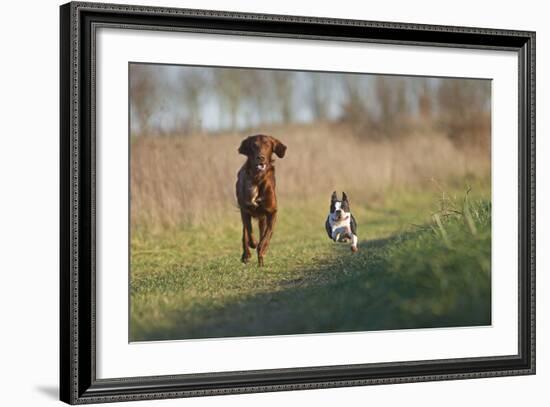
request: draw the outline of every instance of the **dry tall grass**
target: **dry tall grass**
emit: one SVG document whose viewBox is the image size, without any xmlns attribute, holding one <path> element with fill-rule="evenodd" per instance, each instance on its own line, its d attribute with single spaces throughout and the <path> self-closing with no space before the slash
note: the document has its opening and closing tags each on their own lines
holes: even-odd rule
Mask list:
<svg viewBox="0 0 550 407">
<path fill-rule="evenodd" d="M 442 180 L 470 175 L 486 177 L 490 174 L 490 152 L 488 148 L 476 149 L 454 145 L 446 135 L 431 129 L 416 128 L 411 134 L 391 140 L 373 141 L 359 140 L 350 127 L 342 124 L 318 124 L 314 125 L 289 125 L 264 131 L 280 139 L 288 146 L 286 158 L 276 161 L 277 187 L 280 200 L 286 202 L 328 198 L 333 190 L 348 191 L 355 201 L 395 188 L 419 188 L 434 179 Z M 132 227 L 138 226 L 156 229 L 219 220 L 230 211 L 232 217 L 237 215 L 235 193 L 236 173 L 246 158 L 236 152 L 244 134 L 221 135 L 197 135 L 185 137 L 135 137 L 131 146 L 131 215 Z M 485 136 L 489 140 L 489 131 Z"/>
</svg>

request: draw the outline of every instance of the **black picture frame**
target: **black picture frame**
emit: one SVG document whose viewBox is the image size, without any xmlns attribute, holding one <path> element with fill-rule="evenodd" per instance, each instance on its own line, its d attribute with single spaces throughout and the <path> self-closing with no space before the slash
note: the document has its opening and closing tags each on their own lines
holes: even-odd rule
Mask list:
<svg viewBox="0 0 550 407">
<path fill-rule="evenodd" d="M 535 32 L 367 21 L 198 10 L 73 2 L 60 6 L 60 323 L 60 399 L 67 403 L 76 404 L 304 389 L 531 374 L 535 374 Z M 166 30 L 340 41 L 356 41 L 394 44 L 516 51 L 519 58 L 519 166 L 518 171 L 519 229 L 518 242 L 519 354 L 505 356 L 330 366 L 215 373 L 104 379 L 96 379 L 95 260 L 95 58 L 94 37 L 96 28 L 102 26 L 121 27 L 134 30 Z"/>
</svg>

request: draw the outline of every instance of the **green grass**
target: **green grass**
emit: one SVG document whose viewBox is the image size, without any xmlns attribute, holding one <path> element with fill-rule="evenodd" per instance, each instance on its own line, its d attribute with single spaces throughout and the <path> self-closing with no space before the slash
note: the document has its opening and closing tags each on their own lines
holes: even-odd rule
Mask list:
<svg viewBox="0 0 550 407">
<path fill-rule="evenodd" d="M 324 225 L 328 205 L 308 203 L 299 205 L 281 202 L 278 221 L 263 269 L 256 266 L 255 258 L 247 266 L 241 263 L 239 214 L 236 208 L 227 214 L 228 222 L 201 228 L 184 228 L 156 234 L 141 230 L 133 231 L 131 246 L 131 308 L 130 341 L 243 336 L 256 336 L 324 332 L 486 325 L 491 324 L 490 313 L 490 204 L 484 191 L 468 194 L 462 191 L 450 196 L 430 193 L 395 193 L 363 205 L 352 201 L 352 210 L 359 223 L 359 252 L 352 254 L 348 245 L 332 243 L 325 234 Z"/>
</svg>

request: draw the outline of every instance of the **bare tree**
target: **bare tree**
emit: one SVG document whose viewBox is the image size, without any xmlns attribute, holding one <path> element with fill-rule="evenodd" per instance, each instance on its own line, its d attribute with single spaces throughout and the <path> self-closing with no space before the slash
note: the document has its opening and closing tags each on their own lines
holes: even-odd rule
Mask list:
<svg viewBox="0 0 550 407">
<path fill-rule="evenodd" d="M 330 89 L 329 91 L 330 84 L 328 79 L 332 77 L 325 74 L 317 73 L 309 73 L 310 80 L 309 99 L 309 103 L 311 107 L 312 114 L 315 120 L 320 120 L 322 121 L 327 120 L 329 111 L 329 97 Z"/>
<path fill-rule="evenodd" d="M 459 79 L 461 80 L 446 79 L 448 80 L 442 80 L 438 89 L 438 100 L 441 111 L 443 115 L 466 116 L 478 111 L 482 111 L 487 109 L 487 105 L 490 98 L 490 82 L 488 81 Z"/>
<path fill-rule="evenodd" d="M 457 79 L 447 79 L 441 81 L 438 90 L 437 97 L 439 109 L 439 122 L 441 127 L 455 143 L 460 144 L 469 143 L 471 146 L 476 144 L 486 146 L 490 144 L 490 112 L 489 108 L 491 92 L 490 81 Z"/>
<path fill-rule="evenodd" d="M 292 121 L 293 117 L 292 105 L 293 87 L 292 83 L 293 79 L 292 73 L 283 71 L 271 71 L 271 78 L 276 99 L 276 103 L 282 123 L 286 124 Z"/>
<path fill-rule="evenodd" d="M 385 125 L 391 120 L 392 114 L 392 99 L 391 90 L 389 85 L 387 79 L 381 76 L 377 76 L 375 82 L 375 86 L 376 98 L 379 108 L 379 118 L 378 122 Z"/>
<path fill-rule="evenodd" d="M 341 107 L 342 111 L 342 116 L 341 120 L 349 124 L 357 137 L 365 139 L 376 137 L 376 133 L 373 128 L 372 115 L 367 103 L 365 83 L 365 78 L 357 75 L 343 75 L 339 77 L 342 88 L 344 99 Z"/>
<path fill-rule="evenodd" d="M 410 113 L 410 108 L 409 103 L 407 97 L 407 83 L 405 79 L 401 78 L 393 78 L 394 90 L 393 113 L 395 119 L 396 117 L 400 121 L 406 120 L 407 117 Z"/>
<path fill-rule="evenodd" d="M 406 93 L 406 82 L 401 78 L 389 78 L 382 76 L 377 76 L 375 86 L 376 94 L 376 98 L 380 108 L 379 121 L 380 125 L 385 128 L 389 128 L 403 119 L 408 114 L 409 108 Z"/>
<path fill-rule="evenodd" d="M 158 103 L 158 98 L 153 69 L 148 65 L 130 64 L 130 96 L 131 112 L 136 114 L 135 120 L 138 126 L 140 134 L 148 134 L 150 131 L 150 119 Z"/>
<path fill-rule="evenodd" d="M 362 95 L 359 77 L 354 75 L 348 75 L 343 78 L 343 85 L 345 97 L 345 101 L 343 107 L 344 118 L 352 122 L 356 123 L 362 120 L 367 115 L 367 108 Z"/>
<path fill-rule="evenodd" d="M 269 105 L 269 82 L 267 72 L 263 70 L 247 70 L 243 72 L 242 84 L 243 86 L 243 93 L 245 109 L 246 122 L 249 127 L 251 127 L 260 123 L 266 123 L 269 119 L 270 108 Z"/>
<path fill-rule="evenodd" d="M 228 68 L 217 71 L 216 80 L 217 87 L 219 90 L 220 101 L 224 109 L 227 113 L 229 117 L 229 127 L 234 132 L 237 128 L 238 114 L 244 93 L 243 78 L 246 74 L 241 70 Z"/>
<path fill-rule="evenodd" d="M 418 107 L 418 111 L 419 115 L 422 120 L 427 121 L 431 120 L 433 112 L 433 103 L 434 95 L 432 90 L 427 79 L 419 79 L 418 85 L 415 90 L 417 99 Z"/>
<path fill-rule="evenodd" d="M 177 90 L 179 98 L 183 103 L 183 116 L 185 117 L 186 123 L 185 127 L 187 131 L 192 132 L 200 131 L 202 126 L 201 119 L 201 98 L 205 88 L 206 82 L 204 77 L 199 70 L 194 68 L 190 69 L 181 70 L 178 76 L 178 85 Z"/>
</svg>

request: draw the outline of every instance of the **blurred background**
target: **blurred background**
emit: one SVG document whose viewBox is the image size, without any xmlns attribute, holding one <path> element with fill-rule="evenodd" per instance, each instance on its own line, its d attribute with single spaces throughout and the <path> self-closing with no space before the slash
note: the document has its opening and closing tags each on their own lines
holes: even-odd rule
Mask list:
<svg viewBox="0 0 550 407">
<path fill-rule="evenodd" d="M 241 139 L 256 132 L 275 136 L 288 146 L 287 156 L 277 166 L 278 193 L 282 201 L 326 201 L 333 190 L 345 190 L 357 200 L 369 200 L 395 189 L 418 189 L 433 181 L 458 182 L 473 178 L 486 180 L 490 179 L 491 80 L 294 71 L 143 64 L 130 64 L 131 214 L 132 227 L 159 228 L 200 224 L 226 215 L 228 209 L 236 208 L 234 188 L 237 172 L 245 158 L 236 152 Z"/>
</svg>

